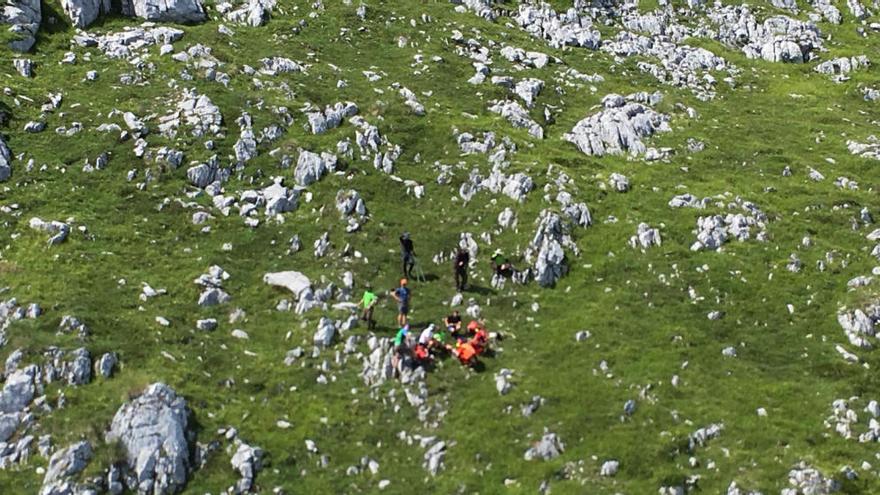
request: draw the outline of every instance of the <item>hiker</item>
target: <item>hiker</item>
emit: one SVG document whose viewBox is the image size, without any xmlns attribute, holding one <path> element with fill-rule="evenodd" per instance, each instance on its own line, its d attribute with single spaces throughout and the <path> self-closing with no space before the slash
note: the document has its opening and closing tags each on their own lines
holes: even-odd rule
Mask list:
<svg viewBox="0 0 880 495">
<path fill-rule="evenodd" d="M 477 354 L 483 354 L 488 346 L 489 338 L 483 321 L 473 321 L 468 325 L 468 329 L 472 334 L 470 341 L 471 345 L 475 348 Z"/>
<path fill-rule="evenodd" d="M 459 248 L 454 260 L 454 274 L 457 291 L 461 292 L 464 291 L 467 281 L 468 276 L 467 271 L 470 260 L 470 255 L 468 251 L 462 248 Z"/>
<path fill-rule="evenodd" d="M 433 339 L 434 331 L 435 327 L 433 323 L 427 327 L 419 334 L 418 343 L 425 346 L 425 347 L 429 347 Z"/>
<path fill-rule="evenodd" d="M 366 284 L 360 305 L 363 306 L 362 314 L 360 319 L 367 322 L 368 329 L 373 330 L 375 327 L 375 321 L 373 318 L 373 311 L 378 299 L 377 295 L 372 290 L 370 284 Z"/>
<path fill-rule="evenodd" d="M 464 342 L 451 351 L 459 360 L 462 365 L 467 366 L 471 366 L 476 363 L 477 355 L 478 353 L 472 344 L 468 342 Z"/>
<path fill-rule="evenodd" d="M 459 338 L 458 334 L 461 328 L 461 318 L 459 310 L 455 310 L 443 320 L 450 334 L 458 339 Z"/>
<path fill-rule="evenodd" d="M 404 232 L 399 239 L 401 247 L 401 252 L 403 276 L 407 278 L 412 278 L 412 270 L 415 265 L 415 255 L 413 241 L 412 241 L 408 232 Z"/>
<path fill-rule="evenodd" d="M 499 248 L 493 254 L 491 258 L 492 267 L 496 275 L 506 277 L 510 277 L 513 273 L 514 269 L 512 265 Z"/>
<path fill-rule="evenodd" d="M 428 324 L 430 325 L 421 332 L 417 341 L 414 354 L 416 359 L 420 362 L 424 362 L 430 359 L 430 349 L 435 345 L 434 338 L 434 324 Z"/>
<path fill-rule="evenodd" d="M 424 364 L 432 360 L 429 347 L 420 343 L 417 343 L 413 351 L 413 356 L 417 364 Z"/>
<path fill-rule="evenodd" d="M 394 353 L 392 357 L 392 368 L 397 372 L 400 363 L 410 352 L 408 339 L 409 325 L 403 325 L 398 331 L 393 341 L 394 347 Z"/>
<path fill-rule="evenodd" d="M 399 325 L 402 327 L 406 325 L 408 316 L 411 298 L 411 290 L 407 287 L 408 281 L 406 278 L 400 279 L 400 286 L 391 292 L 392 297 L 398 302 L 398 315 L 397 320 Z"/>
<path fill-rule="evenodd" d="M 432 352 L 437 353 L 441 353 L 448 350 L 448 346 L 446 342 L 447 333 L 442 330 L 438 328 L 434 330 L 429 348 Z"/>
</svg>

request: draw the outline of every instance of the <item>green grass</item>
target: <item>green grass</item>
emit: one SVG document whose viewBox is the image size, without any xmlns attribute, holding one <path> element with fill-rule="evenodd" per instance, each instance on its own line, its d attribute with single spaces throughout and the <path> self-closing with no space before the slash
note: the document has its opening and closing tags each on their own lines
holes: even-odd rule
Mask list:
<svg viewBox="0 0 880 495">
<path fill-rule="evenodd" d="M 744 69 L 736 90 L 719 83 L 717 99 L 706 103 L 639 72 L 631 59 L 615 67 L 608 56 L 583 50 L 556 50 L 503 23 L 491 24 L 439 1 L 370 3 L 364 33 L 351 7 L 332 1 L 318 18 L 307 18 L 310 2 L 284 1 L 267 27 L 235 27 L 232 42 L 217 32 L 217 22 L 187 27 L 175 50 L 203 42 L 234 77 L 228 89 L 201 78 L 180 80 L 181 65 L 150 50 L 157 67 L 144 86 L 120 86 L 118 76 L 134 69 L 124 61 L 107 61 L 98 51 L 77 49 L 78 65 L 58 65 L 72 33 L 68 25 L 41 32 L 34 58 L 38 77 L 27 81 L 14 74 L 9 55 L 0 58 L 3 85 L 35 102 L 0 97 L 13 116 L 4 133 L 12 150 L 36 161 L 32 173 L 16 161 L 13 179 L 0 189 L 0 205 L 18 204 L 21 214 L 0 217 L 0 284 L 23 303 L 38 301 L 47 311 L 39 320 L 14 323 L 0 358 L 22 347 L 34 363 L 47 345 L 118 352 L 123 365 L 115 377 L 78 388 L 46 387 L 50 399 L 63 390 L 68 406 L 40 418 L 40 427 L 59 447 L 85 436 L 98 451 L 86 474 L 95 474 L 121 454 L 101 439 L 119 405 L 150 382 L 165 381 L 188 399 L 202 443 L 218 438 L 216 429 L 235 425 L 245 440 L 268 451 L 267 467 L 256 478 L 264 493 L 279 485 L 291 493 L 375 493 L 380 478 L 393 481 L 385 493 L 532 493 L 547 479 L 556 493 L 649 493 L 698 473 L 701 492 L 720 493 L 735 479 L 741 487 L 773 494 L 786 486 L 789 467 L 804 459 L 830 476 L 848 464 L 863 474 L 844 488 L 847 493 L 876 493 L 877 477 L 859 468 L 877 449 L 841 438 L 822 426 L 833 399 L 859 394 L 876 399 L 875 353 L 857 352 L 870 369 L 845 364 L 833 348 L 846 340 L 836 321 L 837 305 L 871 301 L 874 292 L 847 293 L 846 282 L 875 266 L 863 230 L 851 231 L 850 220 L 863 205 L 877 212 L 875 163 L 848 154 L 845 142 L 876 133 L 877 107 L 863 101 L 857 86 L 877 84 L 877 68 L 854 73 L 851 81 L 838 85 L 804 67 L 752 61 L 715 43 L 694 40 Z M 494 231 L 497 214 L 508 205 L 518 210 L 518 230 L 493 234 L 493 246 L 484 245 L 472 280 L 489 325 L 507 337 L 481 374 L 469 373 L 447 360 L 427 377 L 431 398 L 448 411 L 436 430 L 422 426 L 396 383 L 380 387 L 381 398 L 396 390 L 400 413 L 369 397 L 355 355 L 342 367 L 332 362 L 337 347 L 285 368 L 285 351 L 301 345 L 307 349 L 321 313 L 278 313 L 274 305 L 287 294 L 261 283 L 265 272 L 292 269 L 339 284 L 346 269 L 380 289 L 392 288 L 398 276 L 397 235 L 411 231 L 425 270 L 437 279 L 414 286 L 414 321 L 439 321 L 453 292 L 449 267 L 430 265 L 431 254 L 452 248 L 460 232 Z M 226 186 L 227 193 L 248 188 L 250 176 L 292 175 L 267 153 L 274 148 L 295 157 L 297 148 L 333 150 L 338 139 L 355 135 L 350 123 L 317 137 L 302 130 L 301 106 L 354 100 L 363 115 L 404 151 L 394 173 L 427 184 L 427 197 L 416 201 L 367 162 L 348 163 L 353 179 L 332 175 L 309 187 L 315 198 L 277 223 L 249 230 L 238 215 L 213 218 L 208 235 L 190 223 L 191 211 L 172 203 L 158 211 L 164 197 L 187 199 L 186 168 L 164 172 L 132 155 L 132 144 L 93 130 L 112 109 L 163 115 L 177 94 L 166 86 L 169 79 L 208 95 L 223 111 L 227 137 L 214 140 L 223 162 L 239 135 L 234 120 L 246 109 L 258 129 L 280 121 L 269 108 L 287 105 L 296 121 L 278 142 L 260 146 L 260 155 Z M 501 88 L 466 84 L 474 69 L 446 40 L 454 30 L 556 55 L 570 67 L 607 78 L 594 95 L 585 88 L 553 92 L 555 66 L 518 73 L 496 55 L 494 73 L 542 78 L 547 84 L 533 116 L 539 121 L 543 103 L 562 108 L 540 143 L 487 110 L 489 100 L 505 97 Z M 569 191 L 590 207 L 597 225 L 573 233 L 582 252 L 555 289 L 510 286 L 501 292 L 491 289 L 485 253 L 500 245 L 510 252 L 527 245 L 540 212 L 550 163 L 574 179 Z M 666 95 L 660 109 L 673 115 L 673 131 L 650 141 L 678 151 L 667 163 L 586 157 L 560 138 L 606 94 L 659 89 Z M 471 169 L 490 170 L 483 156 L 460 157 L 452 129 L 508 135 L 519 145 L 510 170 L 528 172 L 538 184 L 523 205 L 481 192 L 470 205 L 449 201 Z M 691 252 L 697 217 L 722 210 L 672 210 L 666 202 L 680 193 L 751 200 L 769 215 L 769 242 L 728 243 L 722 252 Z M 233 275 L 225 285 L 233 301 L 221 308 L 198 308 L 194 278 L 216 263 Z M 372 217 L 361 232 L 348 235 L 332 204 L 337 190 L 353 187 L 365 198 Z M 397 440 L 399 431 L 436 436 L 449 442 L 445 471 L 432 479 L 421 466 L 423 450 Z M 276 54 L 312 64 L 307 75 L 258 76 L 268 87 L 258 91 L 239 70 Z M 222 449 L 190 481 L 186 493 L 220 492 L 237 479 Z M 850 26 L 821 25 L 834 39 L 824 57 L 876 53 L 878 40 L 857 38 Z M 74 230 L 67 242 L 52 248 L 26 225 L 30 218 L 74 219 L 89 235 Z M 42 480 L 33 470 L 47 462 L 34 456 L 27 467 L 0 472 L 0 490 L 35 493 Z M 521 454 L 546 428 L 559 434 L 567 449 L 557 460 L 525 462 Z M 660 227 L 664 244 L 643 253 L 625 244 L 641 220 Z M 46 118 L 50 129 L 41 134 L 24 134 L 23 124 L 39 117 L 47 92 L 63 92 L 63 107 Z M 212 154 L 182 131 L 175 141 L 149 135 L 150 148 L 168 145 L 186 149 L 186 163 Z M 75 314 L 92 328 L 86 343 L 54 333 L 63 314 Z M 686 452 L 688 434 L 712 423 L 725 423 L 724 432 L 694 453 Z M 415 117 L 389 85 L 396 81 L 416 92 L 429 113 Z M 380 474 L 348 477 L 343 472 L 365 455 L 380 462 Z M 622 195 L 599 187 L 613 171 L 629 176 L 634 190 Z M 152 168 L 155 179 L 143 192 L 124 180 L 127 170 Z M 513 368 L 515 389 L 503 398 L 495 391 L 493 373 Z M 105 150 L 113 153 L 108 170 L 85 175 L 82 164 Z M 334 246 L 328 258 L 314 260 L 310 243 L 327 230 Z M 434 161 L 457 166 L 451 187 L 435 184 Z M 395 309 L 387 301 L 377 311 L 381 335 L 391 335 Z M 814 264 L 829 250 L 848 262 L 818 273 Z M 522 418 L 518 408 L 537 394 L 547 401 L 531 418 Z M 81 121 L 87 130 L 72 138 L 58 137 L 53 128 Z M 137 299 L 142 281 L 169 293 L 144 303 Z M 620 459 L 621 471 L 614 479 L 597 476 L 603 460 Z M 195 319 L 217 317 L 221 327 L 211 334 L 194 330 Z M 303 445 L 312 438 L 331 463 L 325 470 Z M 113 32 L 133 22 L 109 17 L 92 30 Z M 323 387 L 314 381 L 325 358 L 336 381 Z M 838 190 L 831 182 L 842 174 L 860 183 L 858 191 Z M 797 251 L 805 266 L 800 274 L 786 272 L 787 257 Z M 339 257 L 346 243 L 363 253 L 369 263 Z M 429 69 L 416 76 L 410 66 L 416 53 L 424 54 Z M 247 311 L 247 321 L 231 325 L 227 315 L 236 306 Z M 300 234 L 304 251 L 287 256 L 287 240 Z M 686 153 L 688 136 L 706 142 L 705 152 Z M 636 415 L 621 422 L 624 401 L 637 399 Z M 365 81 L 363 69 L 387 73 L 375 86 Z M 252 337 L 244 343 L 229 336 L 232 328 L 244 328 Z M 700 118 L 690 120 L 674 104 L 695 107 Z M 558 475 L 567 462 L 578 466 L 570 481 Z M 822 171 L 825 182 L 808 181 L 808 166 Z M 593 338 L 576 345 L 573 334 L 589 328 Z M 90 68 L 102 73 L 95 84 L 81 81 Z M 738 358 L 722 358 L 721 349 L 737 345 Z M 435 22 L 409 26 L 425 11 Z M 719 322 L 705 318 L 712 309 L 727 313 Z M 419 46 L 396 48 L 401 34 Z M 166 329 L 153 322 L 161 314 L 173 323 Z M 275 428 L 279 418 L 294 424 L 288 431 Z M 800 248 L 802 236 L 811 235 L 814 247 Z M 301 18 L 307 20 L 299 35 L 291 31 Z M 706 299 L 690 301 L 688 286 Z M 604 359 L 613 377 L 597 372 Z M 787 164 L 795 175 L 780 176 Z"/>
</svg>

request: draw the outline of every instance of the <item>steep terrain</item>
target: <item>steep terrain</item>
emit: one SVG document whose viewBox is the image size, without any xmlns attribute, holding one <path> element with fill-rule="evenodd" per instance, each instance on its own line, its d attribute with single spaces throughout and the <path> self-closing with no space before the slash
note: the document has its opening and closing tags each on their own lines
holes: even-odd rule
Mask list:
<svg viewBox="0 0 880 495">
<path fill-rule="evenodd" d="M 880 324 L 880 202 L 874 189 L 880 157 L 880 81 L 874 59 L 880 48 L 880 5 L 866 0 L 738 3 L 443 0 L 52 1 L 4 0 L 0 58 L 0 353 L 0 493 L 418 493 L 877 493 L 880 489 L 880 392 L 875 327 Z M 433 366 L 391 369 L 396 306 L 387 293 L 401 277 L 398 235 L 411 232 L 418 261 L 411 318 L 415 332 L 459 308 L 466 320 L 485 318 L 494 349 L 472 370 L 439 356 Z M 356 319 L 354 307 L 368 282 L 381 294 L 374 331 Z M 470 286 L 457 294 L 451 259 L 458 246 L 471 252 Z M 499 248 L 520 271 L 513 279 L 493 278 L 490 257 Z"/>
</svg>

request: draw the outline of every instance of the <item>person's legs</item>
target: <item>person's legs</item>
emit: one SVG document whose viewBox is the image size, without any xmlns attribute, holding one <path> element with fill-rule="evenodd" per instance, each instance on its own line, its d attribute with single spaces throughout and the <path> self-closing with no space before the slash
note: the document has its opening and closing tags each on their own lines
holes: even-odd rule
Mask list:
<svg viewBox="0 0 880 495">
<path fill-rule="evenodd" d="M 461 283 L 460 290 L 464 291 L 466 285 L 467 285 L 468 278 L 467 269 L 462 269 L 460 275 L 461 279 Z"/>
<path fill-rule="evenodd" d="M 401 352 L 399 347 L 394 348 L 394 353 L 392 357 L 392 367 L 394 376 L 399 375 L 399 368 Z"/>
<path fill-rule="evenodd" d="M 454 272 L 455 285 L 456 289 L 460 291 L 462 286 L 461 279 L 461 273 L 457 268 Z"/>
</svg>

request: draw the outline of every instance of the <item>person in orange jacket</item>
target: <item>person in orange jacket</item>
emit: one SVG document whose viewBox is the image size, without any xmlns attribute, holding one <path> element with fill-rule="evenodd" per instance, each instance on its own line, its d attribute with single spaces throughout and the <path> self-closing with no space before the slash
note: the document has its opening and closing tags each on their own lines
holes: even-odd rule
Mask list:
<svg viewBox="0 0 880 495">
<path fill-rule="evenodd" d="M 453 354 L 457 357 L 462 365 L 467 366 L 471 366 L 476 362 L 477 352 L 473 345 L 469 342 L 464 342 L 452 350 Z"/>
</svg>

